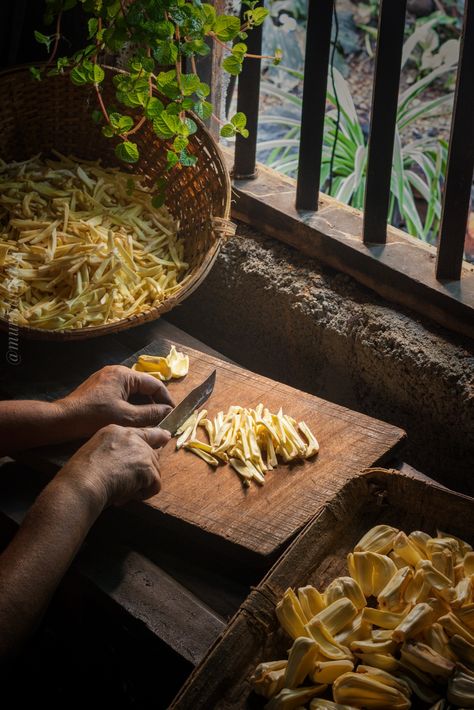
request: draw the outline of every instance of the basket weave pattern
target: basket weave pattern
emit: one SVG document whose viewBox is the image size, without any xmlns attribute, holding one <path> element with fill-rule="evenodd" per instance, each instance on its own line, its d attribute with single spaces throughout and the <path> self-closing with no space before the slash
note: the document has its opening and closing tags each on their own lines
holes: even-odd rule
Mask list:
<svg viewBox="0 0 474 710">
<path fill-rule="evenodd" d="M 180 234 L 185 240 L 185 259 L 190 265 L 186 281 L 181 290 L 148 311 L 105 325 L 59 331 L 42 330 L 21 326 L 20 332 L 31 337 L 60 340 L 85 338 L 115 332 L 155 319 L 172 308 L 185 298 L 201 284 L 215 260 L 222 242 L 233 232 L 233 224 L 229 222 L 231 189 L 229 175 L 219 148 L 200 120 L 193 115 L 199 129 L 190 139 L 188 152 L 196 156 L 198 161 L 195 167 L 187 168 L 178 165 L 168 174 L 167 207 L 180 224 Z M 48 77 L 39 82 L 32 78 L 28 68 L 23 67 L 0 73 L 0 157 L 5 161 L 25 160 L 40 152 L 47 157 L 53 148 L 64 154 L 88 160 L 101 159 L 103 166 L 119 165 L 114 153 L 115 141 L 107 140 L 92 122 L 91 112 L 97 106 L 93 86 L 75 87 L 67 76 Z M 141 175 L 144 183 L 151 186 L 156 178 L 164 173 L 169 142 L 158 139 L 148 122 L 133 138 L 140 151 L 140 162 L 130 167 L 131 172 Z M 106 104 L 113 105 L 116 101 L 111 83 L 104 82 L 103 95 Z M 0 319 L 0 327 L 8 327 L 7 321 Z M 127 167 L 120 162 L 120 167 L 123 171 Z"/>
</svg>

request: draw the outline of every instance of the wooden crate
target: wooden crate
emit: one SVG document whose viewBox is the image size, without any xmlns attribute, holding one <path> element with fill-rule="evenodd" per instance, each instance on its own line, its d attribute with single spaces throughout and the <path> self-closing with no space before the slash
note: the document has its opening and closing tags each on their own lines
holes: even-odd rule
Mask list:
<svg viewBox="0 0 474 710">
<path fill-rule="evenodd" d="M 249 676 L 259 662 L 284 658 L 290 645 L 289 639 L 280 628 L 274 612 L 275 605 L 287 588 L 312 584 L 318 588 L 323 588 L 338 575 L 347 574 L 346 555 L 369 528 L 380 523 L 391 524 L 407 532 L 418 529 L 434 535 L 437 529 L 459 536 L 470 543 L 474 542 L 474 499 L 391 470 L 373 469 L 352 479 L 324 507 L 305 528 L 240 608 L 223 634 L 191 676 L 171 706 L 175 710 L 263 708 L 265 701 L 250 691 Z"/>
</svg>

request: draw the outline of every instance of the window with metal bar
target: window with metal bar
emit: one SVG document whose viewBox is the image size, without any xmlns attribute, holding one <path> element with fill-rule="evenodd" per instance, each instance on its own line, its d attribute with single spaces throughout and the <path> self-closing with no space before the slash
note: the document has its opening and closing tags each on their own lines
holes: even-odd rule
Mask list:
<svg viewBox="0 0 474 710">
<path fill-rule="evenodd" d="M 308 0 L 308 11 L 298 169 L 296 182 L 256 163 L 257 130 L 260 100 L 260 62 L 248 62 L 239 78 L 237 108 L 247 114 L 250 137 L 236 139 L 234 156 L 227 150 L 227 158 L 234 170 L 235 216 L 318 259 L 348 273 L 388 298 L 408 306 L 461 333 L 474 337 L 474 267 L 463 261 L 464 240 L 470 201 L 474 159 L 474 0 L 465 0 L 463 25 L 457 73 L 439 237 L 437 250 L 388 225 L 390 192 L 407 0 L 380 0 L 379 16 L 369 134 L 364 209 L 359 212 L 319 192 L 329 64 L 337 0 Z M 252 53 L 261 53 L 261 32 L 252 34 Z"/>
</svg>

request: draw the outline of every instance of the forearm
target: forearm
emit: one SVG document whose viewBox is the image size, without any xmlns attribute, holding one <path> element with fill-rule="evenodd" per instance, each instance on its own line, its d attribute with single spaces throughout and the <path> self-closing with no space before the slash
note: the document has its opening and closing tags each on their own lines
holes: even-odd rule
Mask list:
<svg viewBox="0 0 474 710">
<path fill-rule="evenodd" d="M 71 413 L 59 403 L 34 401 L 17 400 L 17 401 L 0 401 L 0 456 L 8 455 L 18 451 L 43 445 L 59 443 L 74 438 L 75 432 Z"/>
<path fill-rule="evenodd" d="M 103 504 L 91 490 L 60 473 L 46 488 L 32 507 L 11 544 L 0 557 L 0 659 L 5 659 L 14 654 L 42 617 L 50 599 L 92 525 L 102 510 Z"/>
</svg>

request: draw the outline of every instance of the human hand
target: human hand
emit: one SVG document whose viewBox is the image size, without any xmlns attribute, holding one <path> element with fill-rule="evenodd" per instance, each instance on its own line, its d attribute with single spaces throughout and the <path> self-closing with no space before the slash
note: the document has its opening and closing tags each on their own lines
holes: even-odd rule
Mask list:
<svg viewBox="0 0 474 710">
<path fill-rule="evenodd" d="M 81 491 L 86 492 L 101 509 L 111 504 L 121 504 L 133 499 L 144 499 L 157 494 L 161 489 L 159 458 L 158 448 L 163 447 L 172 436 L 168 432 L 157 427 L 149 428 L 136 428 L 110 425 L 101 429 L 73 455 L 57 476 L 58 482 L 68 482 Z"/>
<path fill-rule="evenodd" d="M 70 438 L 80 438 L 90 436 L 103 427 L 112 424 L 135 427 L 156 426 L 172 408 L 174 404 L 165 385 L 149 374 L 136 371 L 120 365 L 106 366 L 92 375 L 67 396 L 55 403 L 69 424 Z M 149 396 L 150 404 L 133 404 L 128 401 L 129 397 L 135 394 Z"/>
</svg>

